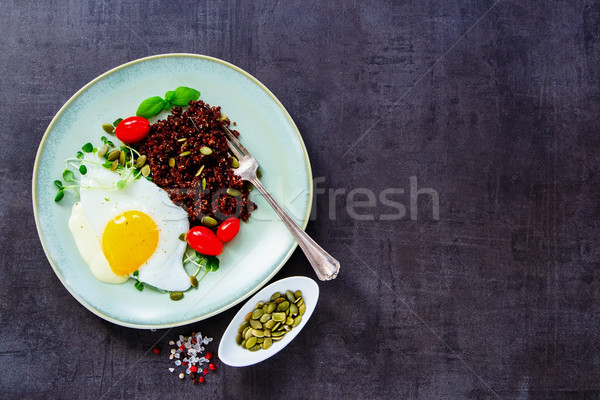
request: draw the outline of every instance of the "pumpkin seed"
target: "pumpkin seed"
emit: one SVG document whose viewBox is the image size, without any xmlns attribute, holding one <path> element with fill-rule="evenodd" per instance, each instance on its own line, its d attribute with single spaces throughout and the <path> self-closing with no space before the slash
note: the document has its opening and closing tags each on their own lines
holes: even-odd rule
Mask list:
<svg viewBox="0 0 600 400">
<path fill-rule="evenodd" d="M 212 149 L 206 146 L 204 146 L 200 148 L 200 153 L 207 156 L 212 154 L 213 153 Z"/>
<path fill-rule="evenodd" d="M 277 308 L 278 310 L 283 312 L 287 310 L 288 310 L 289 306 L 289 302 L 288 301 L 284 301 L 280 303 Z"/>
<path fill-rule="evenodd" d="M 206 188 L 207 183 L 206 178 L 203 178 L 202 181 L 202 189 L 205 190 Z"/>
<path fill-rule="evenodd" d="M 245 345 L 247 349 L 249 349 L 253 347 L 257 342 L 257 338 L 255 337 L 250 337 L 250 338 L 246 340 L 246 344 Z"/>
<path fill-rule="evenodd" d="M 110 147 L 106 144 L 105 144 L 99 148 L 98 153 L 97 153 L 99 157 L 104 157 L 104 155 L 108 152 L 109 148 Z"/>
<path fill-rule="evenodd" d="M 247 340 L 251 337 L 252 337 L 252 329 L 251 327 L 247 327 L 244 331 L 246 331 L 242 334 L 244 335 L 244 339 Z"/>
<path fill-rule="evenodd" d="M 114 133 L 115 129 L 115 127 L 111 124 L 107 123 L 103 123 L 102 126 L 103 130 L 107 133 L 111 134 Z"/>
<path fill-rule="evenodd" d="M 246 339 L 245 341 L 244 339 L 240 345 L 241 346 L 244 348 L 245 348 Z"/>
<path fill-rule="evenodd" d="M 287 317 L 285 324 L 288 325 L 292 325 L 294 322 L 294 318 L 290 317 Z"/>
<path fill-rule="evenodd" d="M 262 302 L 258 302 L 255 307 L 254 309 L 256 310 L 260 308 L 263 308 L 264 304 L 264 302 L 260 301 Z"/>
<path fill-rule="evenodd" d="M 258 338 L 263 337 L 264 337 L 264 332 L 263 330 L 253 329 L 252 331 L 252 335 L 258 337 Z"/>
<path fill-rule="evenodd" d="M 303 303 L 302 305 L 298 307 L 300 316 L 304 315 L 306 307 Z"/>
<path fill-rule="evenodd" d="M 276 332 L 271 332 L 271 337 L 272 337 L 274 341 L 275 339 L 273 338 L 279 337 L 285 335 L 285 332 L 278 331 Z"/>
<path fill-rule="evenodd" d="M 296 305 L 299 307 L 304 304 L 304 302 L 303 298 L 300 298 L 299 301 L 296 302 Z"/>
<path fill-rule="evenodd" d="M 195 176 L 199 176 L 202 172 L 205 166 L 203 164 L 196 173 Z"/>
<path fill-rule="evenodd" d="M 135 163 L 135 167 L 138 168 L 142 168 L 146 162 L 147 161 L 147 157 L 146 155 L 142 155 L 138 157 Z"/>
<path fill-rule="evenodd" d="M 259 337 L 257 340 L 257 344 L 262 344 L 264 341 L 265 340 L 264 337 L 262 338 Z"/>
<path fill-rule="evenodd" d="M 289 302 L 291 303 L 295 302 L 296 299 L 294 295 L 291 291 L 287 290 L 285 293 L 286 296 Z"/>
<path fill-rule="evenodd" d="M 271 330 L 274 331 L 278 329 L 281 325 L 281 322 L 277 322 L 273 327 Z"/>
<path fill-rule="evenodd" d="M 297 315 L 298 313 L 298 308 L 295 304 L 291 303 L 290 306 L 289 311 L 290 309 L 290 315 L 293 316 Z"/>
<path fill-rule="evenodd" d="M 230 166 L 235 169 L 239 167 L 239 160 L 235 157 L 231 156 L 233 157 L 230 157 Z"/>
<path fill-rule="evenodd" d="M 252 314 L 252 319 L 255 320 L 259 319 L 263 314 L 263 310 L 261 309 L 255 309 Z"/>
<path fill-rule="evenodd" d="M 176 140 L 179 142 L 184 142 L 188 139 L 186 138 L 181 138 Z"/>
<path fill-rule="evenodd" d="M 245 320 L 247 323 L 250 319 L 252 314 L 252 312 L 250 312 L 246 315 Z"/>
<path fill-rule="evenodd" d="M 271 314 L 264 313 L 260 318 L 260 322 L 264 324 L 265 323 L 269 321 L 272 317 Z"/>
<path fill-rule="evenodd" d="M 240 334 L 238 334 L 236 338 L 236 343 L 239 345 L 241 345 L 243 341 L 242 335 Z"/>
<path fill-rule="evenodd" d="M 237 189 L 233 188 L 228 188 L 226 192 L 227 192 L 227 194 L 233 197 L 239 197 L 241 195 L 241 191 Z"/>
<path fill-rule="evenodd" d="M 123 166 L 125 165 L 126 157 L 126 153 L 123 151 L 121 151 L 119 155 L 119 163 L 122 167 Z"/>
<path fill-rule="evenodd" d="M 181 155 L 179 156 L 184 157 L 189 155 L 192 153 L 189 151 L 185 151 L 179 154 Z"/>
<path fill-rule="evenodd" d="M 271 335 L 271 331 L 269 329 L 265 329 L 264 332 L 264 337 L 270 337 Z"/>
<path fill-rule="evenodd" d="M 282 336 L 278 337 L 272 337 L 271 339 L 274 341 L 278 341 L 283 339 L 284 337 L 285 336 Z"/>
<path fill-rule="evenodd" d="M 302 297 L 302 292 L 299 290 L 298 290 L 294 292 L 294 296 L 297 298 Z"/>
<path fill-rule="evenodd" d="M 198 281 L 196 277 L 192 275 L 191 277 L 190 275 L 190 282 L 193 287 L 196 288 L 198 287 Z"/>
<path fill-rule="evenodd" d="M 267 307 L 267 311 L 265 311 L 269 314 L 273 313 L 277 307 L 276 303 L 270 302 Z"/>
<path fill-rule="evenodd" d="M 281 322 L 285 320 L 286 318 L 285 313 L 278 312 L 272 314 L 272 319 L 277 322 Z"/>
<path fill-rule="evenodd" d="M 109 160 L 107 161 L 113 161 L 118 159 L 120 155 L 120 150 L 114 150 L 110 152 L 107 159 Z"/>
<path fill-rule="evenodd" d="M 297 316 L 294 320 L 294 321 L 292 325 L 294 327 L 298 326 L 301 323 L 302 319 L 302 315 Z"/>
<path fill-rule="evenodd" d="M 286 298 L 281 297 L 279 299 L 278 297 L 275 301 L 275 302 L 277 305 L 286 300 L 284 299 Z"/>
<path fill-rule="evenodd" d="M 246 321 L 241 324 L 239 330 L 238 328 L 238 333 L 240 333 L 244 332 L 244 329 L 249 326 L 249 323 Z"/>
<path fill-rule="evenodd" d="M 281 297 L 281 293 L 277 292 L 275 293 L 271 296 L 270 301 L 273 301 L 280 297 Z"/>
<path fill-rule="evenodd" d="M 175 159 L 173 158 L 169 158 L 168 163 L 169 167 L 173 168 L 174 166 L 175 168 Z"/>
<path fill-rule="evenodd" d="M 183 296 L 183 292 L 180 291 L 170 292 L 170 299 L 175 301 L 178 300 L 182 299 L 184 295 Z"/>
<path fill-rule="evenodd" d="M 202 216 L 201 223 L 202 225 L 210 228 L 215 227 L 216 227 L 218 223 L 217 223 L 216 219 L 213 218 L 209 216 L 204 216 L 203 218 Z"/>
<path fill-rule="evenodd" d="M 271 347 L 272 343 L 273 342 L 271 338 L 266 338 L 263 343 L 262 346 L 262 348 L 266 350 L 267 349 Z"/>
<path fill-rule="evenodd" d="M 248 349 L 253 352 L 257 351 L 261 349 L 261 345 L 257 344 L 256 345 Z"/>
<path fill-rule="evenodd" d="M 150 166 L 147 164 L 142 167 L 141 172 L 144 177 L 148 177 L 150 175 L 151 169 L 150 171 Z"/>
<path fill-rule="evenodd" d="M 252 319 L 249 321 L 252 328 L 257 329 L 262 329 L 262 323 L 260 323 L 260 321 Z"/>
<path fill-rule="evenodd" d="M 272 319 L 268 320 L 263 326 L 264 328 L 269 329 L 269 330 L 273 328 L 277 322 Z"/>
<path fill-rule="evenodd" d="M 111 171 L 115 171 L 117 168 L 119 163 L 118 160 L 114 160 L 110 167 Z"/>
<path fill-rule="evenodd" d="M 225 121 L 223 120 L 227 119 L 227 115 L 223 113 L 221 113 L 219 119 L 219 121 Z"/>
</svg>

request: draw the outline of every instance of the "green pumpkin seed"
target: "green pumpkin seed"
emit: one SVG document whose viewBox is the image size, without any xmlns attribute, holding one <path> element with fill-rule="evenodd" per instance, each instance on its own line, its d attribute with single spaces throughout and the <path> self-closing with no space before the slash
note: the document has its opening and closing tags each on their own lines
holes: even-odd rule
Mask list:
<svg viewBox="0 0 600 400">
<path fill-rule="evenodd" d="M 273 340 L 275 340 L 274 338 L 283 336 L 284 334 L 285 336 L 285 332 L 277 331 L 275 332 L 271 332 L 271 338 L 272 336 Z"/>
<path fill-rule="evenodd" d="M 115 129 L 115 127 L 111 124 L 107 123 L 103 123 L 102 126 L 102 128 L 105 132 L 110 134 L 114 133 Z"/>
<path fill-rule="evenodd" d="M 119 155 L 119 164 L 123 166 L 125 165 L 126 159 L 126 153 L 123 151 L 121 151 Z"/>
<path fill-rule="evenodd" d="M 269 329 L 265 329 L 264 332 L 264 337 L 270 337 L 271 335 L 271 331 Z"/>
<path fill-rule="evenodd" d="M 239 345 L 244 348 L 245 348 L 246 340 L 243 340 L 241 344 Z"/>
<path fill-rule="evenodd" d="M 261 349 L 261 345 L 257 344 L 256 345 L 248 349 L 253 352 L 257 351 Z"/>
<path fill-rule="evenodd" d="M 294 292 L 294 296 L 297 298 L 302 297 L 302 292 L 299 290 L 298 290 Z"/>
<path fill-rule="evenodd" d="M 176 301 L 182 299 L 184 295 L 183 296 L 183 292 L 180 291 L 170 292 L 170 299 Z"/>
<path fill-rule="evenodd" d="M 263 343 L 262 346 L 262 348 L 266 350 L 270 348 L 273 342 L 271 338 L 266 338 Z"/>
<path fill-rule="evenodd" d="M 280 303 L 277 308 L 278 310 L 283 312 L 284 311 L 288 310 L 289 306 L 289 302 L 288 301 L 284 301 Z"/>
<path fill-rule="evenodd" d="M 249 321 L 252 328 L 257 329 L 261 329 L 263 328 L 262 323 L 261 323 L 257 320 L 252 319 Z"/>
<path fill-rule="evenodd" d="M 98 153 L 97 153 L 99 157 L 104 157 L 104 155 L 108 152 L 109 148 L 110 147 L 106 144 L 105 144 L 99 148 Z"/>
<path fill-rule="evenodd" d="M 248 349 L 252 348 L 257 342 L 257 338 L 255 337 L 250 337 L 250 338 L 246 340 L 245 348 L 246 347 Z"/>
<path fill-rule="evenodd" d="M 272 337 L 271 339 L 274 341 L 278 341 L 283 339 L 284 337 L 285 336 L 282 336 L 278 337 Z"/>
<path fill-rule="evenodd" d="M 118 160 L 114 160 L 110 167 L 111 171 L 115 171 L 117 168 L 119 163 Z"/>
<path fill-rule="evenodd" d="M 207 156 L 212 154 L 213 153 L 212 149 L 206 146 L 204 146 L 200 148 L 200 153 Z"/>
<path fill-rule="evenodd" d="M 227 119 L 227 115 L 223 113 L 221 113 L 219 119 L 219 121 L 225 121 L 223 120 Z"/>
<path fill-rule="evenodd" d="M 141 168 L 143 167 L 147 160 L 147 156 L 143 155 L 142 155 L 138 157 L 135 163 L 135 167 L 137 168 Z"/>
<path fill-rule="evenodd" d="M 186 138 L 181 138 L 176 140 L 179 142 L 184 142 L 188 139 Z"/>
<path fill-rule="evenodd" d="M 230 157 L 230 166 L 235 169 L 239 167 L 239 160 L 235 157 L 231 156 L 233 157 Z"/>
<path fill-rule="evenodd" d="M 285 320 L 286 318 L 285 313 L 278 312 L 272 314 L 272 319 L 277 322 L 281 322 Z"/>
<path fill-rule="evenodd" d="M 228 188 L 226 192 L 227 192 L 227 194 L 233 197 L 239 197 L 241 195 L 241 191 L 237 189 L 233 188 Z"/>
<path fill-rule="evenodd" d="M 218 223 L 215 219 L 209 216 L 204 216 L 203 218 L 202 216 L 201 223 L 202 225 L 211 228 L 216 227 Z"/>
<path fill-rule="evenodd" d="M 253 328 L 249 327 L 245 330 L 244 337 L 244 339 L 247 340 L 252 337 L 252 329 Z"/>
<path fill-rule="evenodd" d="M 203 178 L 202 181 L 202 189 L 205 190 L 207 185 L 207 183 L 206 178 Z"/>
<path fill-rule="evenodd" d="M 241 334 L 238 334 L 236 338 L 236 343 L 239 345 L 241 345 L 243 341 L 243 338 Z"/>
<path fill-rule="evenodd" d="M 261 309 L 255 309 L 252 313 L 252 319 L 255 320 L 259 319 L 263 314 L 263 310 Z"/>
<path fill-rule="evenodd" d="M 257 303 L 254 309 L 256 310 L 258 309 L 262 309 L 264 305 L 264 302 L 261 301 Z"/>
<path fill-rule="evenodd" d="M 238 333 L 243 333 L 245 329 L 245 328 L 249 326 L 249 324 L 246 320 L 245 322 L 243 322 L 240 326 L 238 330 Z"/>
<path fill-rule="evenodd" d="M 198 281 L 196 277 L 192 275 L 191 277 L 190 275 L 190 282 L 193 287 L 196 288 L 198 287 Z"/>
<path fill-rule="evenodd" d="M 118 159 L 120 155 L 120 150 L 114 150 L 109 153 L 107 158 L 109 162 L 110 161 L 113 161 Z"/>
<path fill-rule="evenodd" d="M 258 338 L 257 340 L 257 344 L 261 344 L 263 343 L 265 339 L 263 338 Z"/>
<path fill-rule="evenodd" d="M 173 168 L 173 166 L 174 168 L 176 163 L 174 158 L 169 158 L 168 163 L 169 167 Z"/>
<path fill-rule="evenodd" d="M 304 315 L 306 308 L 307 307 L 303 304 L 298 307 L 300 316 Z"/>
<path fill-rule="evenodd" d="M 278 298 L 274 301 L 277 305 L 286 300 L 285 299 L 284 297 L 280 297 Z"/>
<path fill-rule="evenodd" d="M 288 325 L 292 325 L 294 322 L 294 318 L 290 317 L 287 317 L 285 324 Z"/>
<path fill-rule="evenodd" d="M 304 302 L 303 298 L 299 298 L 299 299 L 296 303 L 297 306 L 299 307 L 304 304 Z"/>
<path fill-rule="evenodd" d="M 253 329 L 252 331 L 252 335 L 261 338 L 259 337 L 264 337 L 264 332 L 263 330 Z"/>
<path fill-rule="evenodd" d="M 290 303 L 292 303 L 296 300 L 294 295 L 291 291 L 287 290 L 286 289 L 285 295 Z"/>
<path fill-rule="evenodd" d="M 290 314 L 288 315 L 293 316 L 294 316 L 298 314 L 298 308 L 294 303 L 290 304 L 290 309 L 289 307 Z"/>
<path fill-rule="evenodd" d="M 278 298 L 281 297 L 281 293 L 277 292 L 275 293 L 271 296 L 270 301 L 274 301 Z"/>
<path fill-rule="evenodd" d="M 195 176 L 200 176 L 200 175 L 202 172 L 205 166 L 203 164 L 196 173 Z"/>
<path fill-rule="evenodd" d="M 185 151 L 181 153 L 180 152 L 179 156 L 184 157 L 189 155 L 192 153 L 189 151 Z"/>
<path fill-rule="evenodd" d="M 270 302 L 267 307 L 267 313 L 270 314 L 274 312 L 277 307 L 276 303 Z"/>
<path fill-rule="evenodd" d="M 249 312 L 246 316 L 244 320 L 246 321 L 246 322 L 250 320 L 252 315 L 252 312 Z"/>
<path fill-rule="evenodd" d="M 302 320 L 302 316 L 300 315 L 298 316 L 294 319 L 294 321 L 292 325 L 294 327 L 298 326 L 301 322 Z"/>
<path fill-rule="evenodd" d="M 271 320 L 272 316 L 271 314 L 263 314 L 260 318 L 260 322 L 264 324 L 270 320 Z"/>
<path fill-rule="evenodd" d="M 147 163 L 146 165 L 142 167 L 141 172 L 144 177 L 148 177 L 150 175 L 151 169 L 150 171 L 150 167 Z"/>
<path fill-rule="evenodd" d="M 263 326 L 265 329 L 269 329 L 269 330 L 273 328 L 277 322 L 271 319 L 270 320 L 266 322 Z"/>
<path fill-rule="evenodd" d="M 273 328 L 270 330 L 275 331 L 281 326 L 281 322 L 277 322 L 273 327 Z"/>
</svg>

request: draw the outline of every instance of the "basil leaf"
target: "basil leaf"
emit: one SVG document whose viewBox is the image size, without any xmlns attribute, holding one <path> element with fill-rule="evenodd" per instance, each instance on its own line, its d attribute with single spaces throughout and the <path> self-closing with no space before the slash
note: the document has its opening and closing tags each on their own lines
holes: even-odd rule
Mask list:
<svg viewBox="0 0 600 400">
<path fill-rule="evenodd" d="M 174 91 L 174 97 L 172 100 L 172 104 L 176 106 L 181 106 L 179 107 L 187 106 L 189 102 L 193 100 L 197 100 L 200 96 L 200 92 L 192 88 L 181 86 Z"/>
<path fill-rule="evenodd" d="M 173 91 L 170 91 L 166 92 L 164 99 L 169 102 L 173 100 L 175 97 L 175 92 Z"/>
<path fill-rule="evenodd" d="M 168 110 L 172 107 L 172 103 L 170 101 L 166 100 L 164 100 L 163 105 L 163 110 L 167 111 Z"/>
<path fill-rule="evenodd" d="M 138 108 L 136 112 L 136 116 L 140 116 L 145 118 L 149 118 L 159 113 L 163 108 L 163 99 L 159 96 L 155 96 L 147 99 L 142 102 Z"/>
<path fill-rule="evenodd" d="M 63 176 L 63 180 L 66 182 L 70 182 L 74 180 L 74 174 L 71 170 L 67 169 L 65 169 L 62 176 Z"/>
</svg>

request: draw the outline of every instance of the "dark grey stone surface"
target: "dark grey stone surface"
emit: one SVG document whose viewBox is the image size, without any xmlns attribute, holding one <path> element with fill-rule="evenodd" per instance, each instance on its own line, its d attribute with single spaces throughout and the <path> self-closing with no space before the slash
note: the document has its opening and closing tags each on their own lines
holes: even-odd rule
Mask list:
<svg viewBox="0 0 600 400">
<path fill-rule="evenodd" d="M 600 399 L 600 208 L 600 56 L 600 3 L 596 1 L 476 1 L 244 2 L 92 1 L 44 2 L 6 0 L 0 1 L 0 141 L 0 271 L 0 398 L 349 398 Z M 289 347 L 268 361 L 242 370 L 223 366 L 200 386 L 181 381 L 167 371 L 166 342 L 176 335 L 198 330 L 218 338 L 209 350 L 216 351 L 218 339 L 238 307 L 205 321 L 170 331 L 142 331 L 115 326 L 93 315 L 68 294 L 49 266 L 37 236 L 31 206 L 31 173 L 37 145 L 54 114 L 71 95 L 94 77 L 124 62 L 149 55 L 173 52 L 190 52 L 220 57 L 245 69 L 267 85 L 285 105 L 303 134 L 319 184 L 327 192 L 316 197 L 316 217 L 307 231 L 343 263 L 338 280 L 321 284 L 321 300 L 308 326 Z M 378 195 L 375 208 L 356 208 L 357 213 L 373 215 L 374 221 L 352 217 L 347 208 L 348 192 L 363 187 Z M 411 176 L 420 189 L 433 188 L 439 196 L 439 219 L 434 218 L 432 195 L 418 196 L 416 218 L 411 218 Z M 314 274 L 298 250 L 277 277 Z M 385 194 L 405 207 L 405 217 L 387 221 L 383 216 L 403 211 L 381 202 L 379 195 L 389 187 L 405 191 Z M 157 340 L 164 353 L 158 356 L 148 351 Z M 331 189 L 346 189 L 333 204 Z"/>
</svg>

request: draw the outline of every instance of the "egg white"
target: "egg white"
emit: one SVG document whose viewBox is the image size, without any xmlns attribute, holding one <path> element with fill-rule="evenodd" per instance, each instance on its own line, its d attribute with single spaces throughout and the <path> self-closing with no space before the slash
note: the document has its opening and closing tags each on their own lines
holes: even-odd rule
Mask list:
<svg viewBox="0 0 600 400">
<path fill-rule="evenodd" d="M 79 251 L 96 278 L 106 283 L 122 283 L 125 278 L 115 275 L 110 268 L 101 250 L 102 235 L 107 224 L 110 220 L 126 211 L 141 211 L 148 215 L 158 225 L 159 237 L 157 248 L 153 254 L 139 269 L 137 279 L 157 288 L 169 291 L 184 291 L 190 287 L 189 275 L 184 271 L 182 259 L 186 248 L 186 243 L 178 239 L 181 233 L 189 231 L 189 225 L 187 213 L 172 202 L 165 191 L 146 179 L 130 180 L 123 189 L 117 189 L 117 182 L 124 178 L 117 173 L 98 165 L 105 161 L 94 155 L 87 155 L 84 161 L 88 172 L 81 177 L 80 201 L 74 206 L 69 224 L 73 233 Z M 92 246 L 89 235 L 95 235 L 96 242 Z"/>
</svg>

